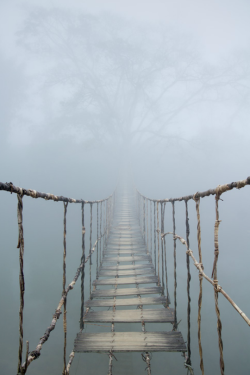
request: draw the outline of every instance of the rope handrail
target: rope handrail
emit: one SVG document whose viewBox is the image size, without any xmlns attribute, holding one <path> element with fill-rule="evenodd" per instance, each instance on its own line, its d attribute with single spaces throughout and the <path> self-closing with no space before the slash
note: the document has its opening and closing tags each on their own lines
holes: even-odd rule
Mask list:
<svg viewBox="0 0 250 375">
<path fill-rule="evenodd" d="M 14 186 L 12 182 L 8 183 L 4 183 L 0 182 L 0 190 L 9 191 L 9 192 L 24 195 L 29 196 L 36 199 L 41 198 L 45 200 L 52 200 L 56 202 L 63 201 L 61 202 L 70 203 L 82 203 L 89 204 L 100 203 L 108 200 L 112 195 L 112 194 L 108 197 L 104 199 L 100 200 L 96 200 L 90 201 L 87 200 L 70 198 L 62 196 L 58 196 L 50 193 L 45 193 L 39 192 L 35 190 L 30 189 L 26 189 L 15 186 Z"/>
<path fill-rule="evenodd" d="M 150 201 L 155 202 L 161 203 L 165 202 L 186 201 L 193 199 L 203 198 L 207 196 L 214 195 L 220 195 L 225 192 L 231 190 L 235 188 L 239 189 L 247 185 L 250 185 L 250 176 L 249 176 L 244 180 L 239 180 L 239 181 L 217 186 L 217 187 L 213 189 L 209 189 L 203 192 L 197 192 L 194 194 L 189 195 L 175 198 L 157 199 L 155 199 L 149 198 L 140 193 L 138 189 L 135 190 L 140 194 L 142 198 L 147 199 Z"/>
</svg>

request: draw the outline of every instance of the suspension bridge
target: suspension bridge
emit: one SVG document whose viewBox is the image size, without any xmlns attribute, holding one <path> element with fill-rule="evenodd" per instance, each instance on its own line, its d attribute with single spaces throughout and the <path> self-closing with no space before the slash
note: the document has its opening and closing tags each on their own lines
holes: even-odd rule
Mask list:
<svg viewBox="0 0 250 375">
<path fill-rule="evenodd" d="M 0 190 L 5 191 L 17 196 L 17 221 L 19 236 L 18 242 L 20 267 L 20 276 L 19 344 L 17 374 L 25 374 L 32 362 L 40 357 L 42 348 L 54 329 L 61 314 L 63 315 L 64 342 L 63 359 L 63 375 L 69 374 L 71 365 L 76 353 L 107 353 L 109 357 L 108 374 L 113 375 L 113 363 L 116 353 L 133 352 L 141 353 L 149 375 L 151 374 L 151 352 L 179 352 L 185 357 L 185 367 L 193 375 L 190 344 L 190 258 L 199 272 L 198 323 L 198 341 L 201 373 L 204 374 L 203 356 L 201 338 L 201 315 L 203 279 L 207 280 L 214 288 L 214 298 L 217 321 L 218 345 L 220 356 L 220 372 L 224 375 L 222 328 L 218 298 L 218 294 L 223 295 L 249 326 L 250 320 L 224 289 L 218 284 L 217 265 L 219 254 L 219 202 L 221 195 L 234 188 L 241 189 L 250 184 L 250 176 L 247 179 L 218 186 L 213 189 L 178 198 L 157 200 L 146 197 L 134 188 L 126 184 L 118 189 L 108 198 L 97 201 L 79 200 L 17 187 L 10 183 L 0 183 Z M 51 322 L 34 350 L 30 351 L 29 342 L 23 343 L 24 273 L 23 196 L 63 202 L 64 210 L 63 223 L 64 227 L 63 270 L 63 291 Z M 82 225 L 82 254 L 74 279 L 66 286 L 66 254 L 67 208 L 69 203 L 80 204 Z M 202 260 L 200 220 L 200 199 L 211 195 L 215 195 L 214 250 L 214 259 L 211 278 L 205 273 Z M 176 290 L 177 285 L 176 264 L 176 241 L 181 242 L 186 248 L 187 284 L 188 305 L 187 312 L 187 338 L 184 339 L 178 328 Z M 80 278 L 81 293 L 80 329 L 76 336 L 68 362 L 66 357 L 67 339 L 67 296 Z M 189 219 L 188 204 L 192 199 L 195 203 L 197 223 L 198 261 L 189 246 Z M 173 238 L 174 270 L 174 296 L 172 306 L 168 287 L 168 261 L 166 247 L 166 238 L 169 234 Z M 186 238 L 182 238 L 176 233 L 175 216 L 175 202 L 184 202 L 185 206 Z M 85 324 L 104 324 L 110 324 L 109 332 L 85 332 Z M 172 232 L 165 232 L 165 204 L 170 204 L 172 208 Z M 131 332 L 128 330 L 121 332 L 115 328 L 118 323 L 140 323 L 141 330 Z M 152 331 L 147 329 L 149 323 L 167 323 L 170 329 Z M 90 214 L 89 227 L 85 228 L 85 212 L 88 205 Z M 89 277 L 90 292 L 86 294 L 86 277 Z M 85 246 L 87 234 L 89 238 L 89 248 Z M 95 280 L 92 279 L 93 269 L 96 276 Z M 93 233 L 97 235 L 93 245 Z M 97 260 L 93 263 L 94 252 Z M 88 262 L 89 272 L 85 273 Z M 93 209 L 96 209 L 94 221 Z"/>
</svg>

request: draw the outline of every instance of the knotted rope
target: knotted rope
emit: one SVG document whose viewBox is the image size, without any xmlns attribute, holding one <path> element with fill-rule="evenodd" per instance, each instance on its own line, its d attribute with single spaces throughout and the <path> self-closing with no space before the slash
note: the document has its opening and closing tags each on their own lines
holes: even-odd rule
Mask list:
<svg viewBox="0 0 250 375">
<path fill-rule="evenodd" d="M 17 372 L 21 374 L 25 374 L 27 367 L 23 369 L 22 366 L 23 339 L 23 319 L 24 299 L 25 285 L 23 268 L 24 248 L 23 225 L 23 199 L 22 201 L 23 195 L 21 190 L 21 194 L 17 194 L 18 203 L 17 208 L 18 234 L 18 243 L 17 248 L 19 248 L 19 264 L 20 268 L 19 275 L 20 299 L 19 318 L 19 342 L 18 359 L 18 363 Z"/>
<path fill-rule="evenodd" d="M 63 290 L 62 294 L 64 297 L 65 293 L 66 283 L 66 219 L 68 202 L 64 203 L 64 222 L 63 220 L 64 226 L 63 245 L 64 245 L 63 262 Z M 67 302 L 67 298 L 65 295 L 64 303 L 63 323 L 64 335 L 64 354 L 63 358 L 64 364 L 62 375 L 66 375 L 66 357 L 67 337 L 67 320 L 66 316 L 67 312 L 66 308 Z"/>
<path fill-rule="evenodd" d="M 200 368 L 202 372 L 202 375 L 204 375 L 203 353 L 202 349 L 201 338 L 201 317 L 202 297 L 202 286 L 203 276 L 201 272 L 199 272 L 199 288 L 200 286 L 198 301 L 198 342 L 199 346 L 200 364 Z M 199 258 L 200 268 L 203 269 L 202 259 L 201 244 L 201 238 L 200 217 L 200 209 L 199 211 L 200 203 L 200 198 L 195 195 L 194 194 L 193 199 L 194 199 L 196 204 L 197 224 L 197 234 L 198 248 Z"/>
</svg>

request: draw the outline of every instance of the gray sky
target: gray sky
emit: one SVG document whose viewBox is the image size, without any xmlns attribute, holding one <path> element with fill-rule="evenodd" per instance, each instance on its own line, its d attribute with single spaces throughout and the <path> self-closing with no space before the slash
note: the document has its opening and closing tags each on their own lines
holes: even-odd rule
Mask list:
<svg viewBox="0 0 250 375">
<path fill-rule="evenodd" d="M 236 1 L 232 0 L 210 1 L 206 0 L 202 1 L 194 0 L 187 1 L 183 0 L 172 1 L 160 0 L 149 0 L 145 1 L 137 0 L 118 1 L 114 0 L 97 0 L 87 1 L 49 0 L 37 1 L 28 0 L 24 1 L 2 0 L 0 5 L 1 9 L 1 35 L 6 37 L 1 42 L 2 47 L 8 54 L 9 50 L 9 42 L 13 40 L 13 35 L 20 20 L 23 14 L 22 10 L 28 6 L 32 6 L 37 5 L 50 8 L 54 7 L 86 10 L 92 12 L 107 11 L 144 21 L 150 21 L 172 25 L 182 32 L 187 32 L 195 37 L 202 47 L 207 58 L 211 61 L 215 61 L 219 58 L 224 57 L 229 52 L 236 48 L 246 48 L 249 44 L 250 38 L 249 23 L 250 5 L 249 1 L 243 0 Z"/>
</svg>

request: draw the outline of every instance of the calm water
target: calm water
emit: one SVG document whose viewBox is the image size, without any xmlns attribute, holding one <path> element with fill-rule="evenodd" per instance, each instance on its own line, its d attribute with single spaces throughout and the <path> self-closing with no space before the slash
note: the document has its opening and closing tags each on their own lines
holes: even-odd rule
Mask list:
<svg viewBox="0 0 250 375">
<path fill-rule="evenodd" d="M 30 199 L 24 196 L 25 277 L 26 285 L 24 319 L 24 340 L 30 341 L 30 350 L 34 350 L 40 338 L 51 321 L 54 312 L 60 299 L 62 290 L 63 219 L 63 204 Z M 249 190 L 229 192 L 220 204 L 220 254 L 218 272 L 219 283 L 229 294 L 248 316 L 250 315 L 249 288 L 249 258 L 250 228 L 249 191 Z M 1 291 L 1 304 L 0 373 L 7 375 L 16 373 L 18 352 L 19 264 L 17 244 L 16 196 L 1 191 L 0 198 L 0 241 L 1 261 L 0 265 Z M 250 328 L 221 295 L 219 299 L 223 329 L 225 371 L 226 375 L 244 375 L 249 373 L 250 367 L 248 356 L 250 341 Z M 219 374 L 219 356 L 213 293 L 212 287 L 204 280 L 204 287 L 202 311 L 202 342 L 204 357 L 205 374 Z M 49 340 L 43 347 L 40 358 L 31 364 L 27 373 L 35 375 L 62 373 L 63 363 L 63 330 L 61 317 Z M 79 205 L 70 205 L 68 209 L 67 254 L 67 282 L 71 281 L 80 262 L 81 250 L 81 211 Z M 214 197 L 201 200 L 201 222 L 203 261 L 206 273 L 211 276 L 213 253 Z M 185 247 L 177 243 L 177 274 L 178 278 L 177 301 L 177 312 L 180 330 L 185 338 L 187 333 L 187 313 Z M 108 356 L 104 354 L 76 354 L 71 370 L 71 374 L 91 374 L 95 375 L 108 373 Z M 197 333 L 198 287 L 198 270 L 191 264 L 192 277 L 191 284 L 192 311 L 191 316 L 191 338 L 192 362 L 195 374 L 200 374 Z M 153 353 L 152 362 L 152 374 L 186 374 L 187 370 L 183 366 L 184 359 L 179 353 Z M 67 306 L 68 330 L 68 342 L 67 353 L 70 354 L 75 336 L 79 329 L 80 303 L 80 287 L 79 282 L 69 294 Z M 145 374 L 145 366 L 140 353 L 116 355 L 118 361 L 114 361 L 113 374 Z M 197 258 L 196 226 L 194 202 L 190 202 L 190 225 L 191 229 L 190 246 Z M 185 237 L 184 203 L 176 203 L 176 233 Z M 169 281 L 169 287 L 173 307 L 173 254 L 172 240 L 168 237 L 167 242 Z M 116 330 L 141 330 L 140 325 L 132 324 L 116 324 Z M 146 324 L 146 330 L 171 330 L 171 325 Z M 172 231 L 171 216 L 171 207 L 167 206 L 165 230 Z M 109 327 L 86 325 L 87 332 L 110 331 Z M 86 271 L 86 294 L 89 293 L 88 264 Z M 90 218 L 86 212 L 86 227 Z"/>
</svg>

